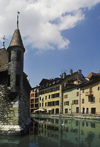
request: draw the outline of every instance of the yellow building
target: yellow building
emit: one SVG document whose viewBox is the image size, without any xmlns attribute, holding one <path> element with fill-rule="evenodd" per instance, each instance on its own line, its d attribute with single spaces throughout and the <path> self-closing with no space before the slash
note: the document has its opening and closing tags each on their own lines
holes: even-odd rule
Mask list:
<svg viewBox="0 0 100 147">
<path fill-rule="evenodd" d="M 64 105 L 63 92 L 62 92 L 66 86 L 69 83 L 73 85 L 81 83 L 83 81 L 84 77 L 81 72 L 81 70 L 78 71 L 73 73 L 73 71 L 71 70 L 69 75 L 66 75 L 66 73 L 62 73 L 59 78 L 52 79 L 48 80 L 49 79 L 44 79 L 40 82 L 39 97 L 39 110 L 42 111 L 47 111 L 47 113 L 52 114 L 62 114 L 64 112 L 63 109 Z M 78 98 L 76 97 L 75 103 L 75 105 L 77 101 L 76 100 L 80 98 L 78 96 Z M 78 107 L 77 110 L 79 113 L 79 106 L 77 106 Z M 73 98 L 75 99 L 75 97 Z M 74 109 L 74 105 L 73 108 Z M 76 108 L 75 106 L 75 110 Z M 70 107 L 69 109 L 71 109 Z M 76 109 L 75 111 L 76 113 Z"/>
<path fill-rule="evenodd" d="M 46 113 L 53 114 L 58 114 L 60 113 L 60 109 L 61 95 L 61 83 L 62 79 L 60 78 L 55 78 L 57 79 L 46 80 L 48 79 L 43 79 L 40 84 L 39 95 L 39 107 L 40 111 L 42 111 L 46 110 L 48 112 Z"/>
<path fill-rule="evenodd" d="M 90 80 L 86 83 L 82 85 L 81 90 L 81 113 L 86 114 L 100 114 L 100 75 L 98 74 L 93 74 L 92 76 L 91 74 Z"/>
</svg>

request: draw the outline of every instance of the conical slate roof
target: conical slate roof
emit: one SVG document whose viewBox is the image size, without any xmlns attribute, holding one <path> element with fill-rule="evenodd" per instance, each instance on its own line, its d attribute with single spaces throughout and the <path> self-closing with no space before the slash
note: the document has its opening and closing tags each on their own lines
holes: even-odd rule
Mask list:
<svg viewBox="0 0 100 147">
<path fill-rule="evenodd" d="M 13 35 L 12 39 L 8 48 L 16 46 L 19 46 L 23 48 L 24 50 L 25 51 L 21 37 L 19 29 L 16 29 Z"/>
</svg>

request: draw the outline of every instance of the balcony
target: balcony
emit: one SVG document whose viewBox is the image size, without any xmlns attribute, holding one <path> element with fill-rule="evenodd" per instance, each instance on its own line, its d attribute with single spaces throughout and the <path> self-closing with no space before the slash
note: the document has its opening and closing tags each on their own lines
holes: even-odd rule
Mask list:
<svg viewBox="0 0 100 147">
<path fill-rule="evenodd" d="M 88 91 L 90 92 L 86 92 L 85 95 L 86 96 L 93 96 L 94 92 L 92 91 Z"/>
</svg>

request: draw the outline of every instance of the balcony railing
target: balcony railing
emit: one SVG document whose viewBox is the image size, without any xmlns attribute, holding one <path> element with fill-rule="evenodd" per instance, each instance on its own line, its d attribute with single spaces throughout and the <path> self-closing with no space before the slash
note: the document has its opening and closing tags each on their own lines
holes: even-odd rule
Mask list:
<svg viewBox="0 0 100 147">
<path fill-rule="evenodd" d="M 86 92 L 85 95 L 86 96 L 91 96 L 95 93 L 92 91 L 88 91 L 90 92 Z"/>
</svg>

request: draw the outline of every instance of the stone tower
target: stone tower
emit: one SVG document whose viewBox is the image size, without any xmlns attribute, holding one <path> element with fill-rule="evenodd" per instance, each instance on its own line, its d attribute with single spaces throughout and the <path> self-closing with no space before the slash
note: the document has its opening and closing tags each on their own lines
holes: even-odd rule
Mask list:
<svg viewBox="0 0 100 147">
<path fill-rule="evenodd" d="M 19 29 L 17 28 L 14 33 L 10 44 L 7 50 L 8 52 L 8 87 L 12 88 L 11 89 L 11 94 L 12 92 L 13 96 L 11 99 L 13 99 L 13 97 L 17 96 L 23 88 L 23 67 L 24 55 L 25 49 L 23 45 Z"/>
<path fill-rule="evenodd" d="M 3 48 L 0 49 L 0 134 L 5 134 L 3 135 L 10 134 L 15 134 L 13 135 L 20 134 L 24 134 L 28 128 L 31 123 L 30 114 L 30 93 L 31 87 L 27 79 L 27 75 L 23 72 L 24 56 L 25 48 L 24 48 L 20 33 L 18 26 L 18 15 L 17 17 L 17 28 L 14 32 L 12 39 L 8 48 L 7 49 Z"/>
</svg>

